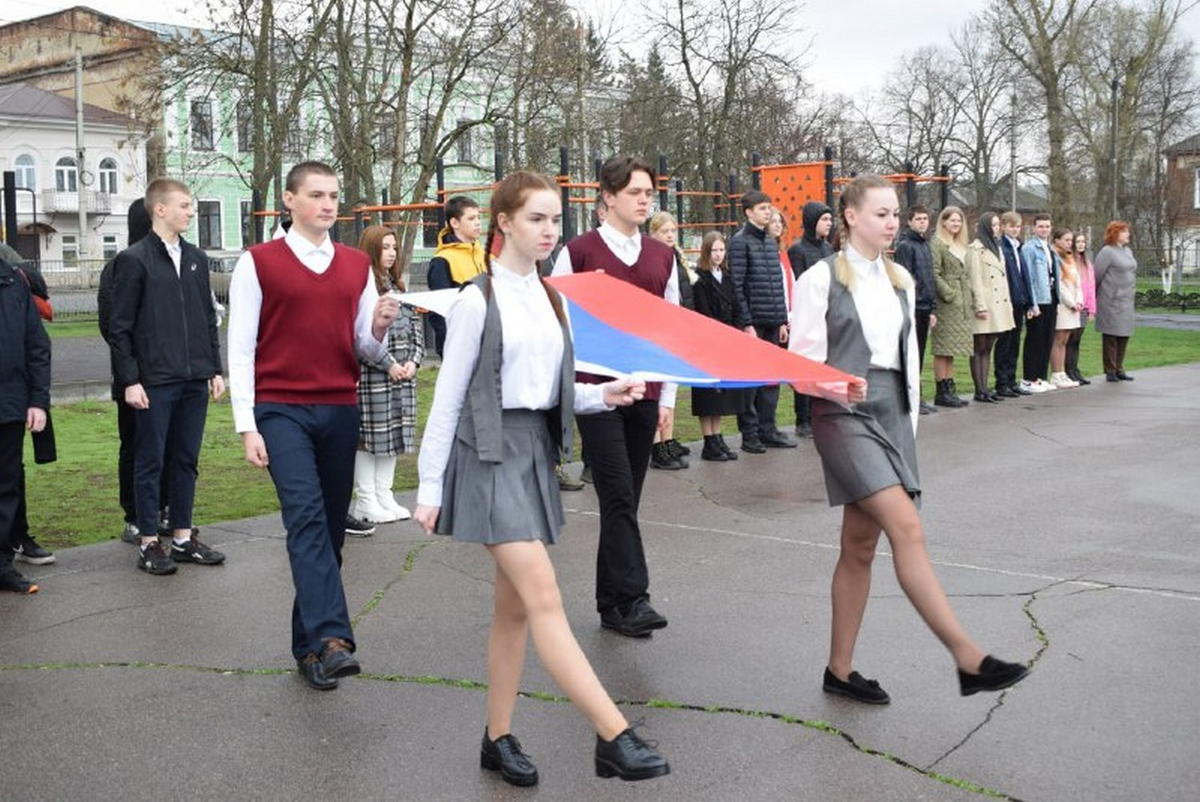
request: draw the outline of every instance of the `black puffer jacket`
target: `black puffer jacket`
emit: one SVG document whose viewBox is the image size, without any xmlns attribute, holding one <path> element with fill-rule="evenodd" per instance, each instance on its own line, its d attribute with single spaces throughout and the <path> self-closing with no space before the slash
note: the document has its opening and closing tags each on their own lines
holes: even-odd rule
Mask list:
<svg viewBox="0 0 1200 802">
<path fill-rule="evenodd" d="M 0 259 L 0 423 L 25 421 L 29 406 L 48 410 L 50 405 L 50 342 L 40 319 L 30 290 L 13 265 Z"/>
<path fill-rule="evenodd" d="M 154 386 L 185 380 L 208 379 L 222 372 L 216 317 L 212 302 L 207 256 L 202 251 L 180 238 L 181 249 L 180 272 L 177 277 L 174 264 L 161 238 L 152 231 L 143 239 L 119 253 L 114 262 L 114 279 L 109 337 L 113 360 L 114 382 L 126 387 L 135 384 Z"/>
<path fill-rule="evenodd" d="M 788 249 L 787 254 L 794 277 L 798 278 L 807 269 L 834 252 L 827 238 L 819 238 L 816 233 L 816 227 L 821 217 L 826 214 L 833 215 L 833 210 L 826 204 L 815 201 L 805 203 L 802 212 L 803 236 Z"/>
<path fill-rule="evenodd" d="M 741 329 L 751 324 L 762 327 L 780 326 L 788 322 L 788 313 L 780 255 L 775 241 L 766 231 L 747 222 L 743 228 L 729 240 L 727 261 L 734 280 L 737 324 Z"/>
<path fill-rule="evenodd" d="M 936 311 L 936 297 L 933 270 L 933 258 L 929 243 L 925 237 L 906 227 L 901 233 L 893 257 L 894 261 L 905 266 L 913 276 L 915 281 L 915 307 L 917 311 L 932 313 Z"/>
</svg>

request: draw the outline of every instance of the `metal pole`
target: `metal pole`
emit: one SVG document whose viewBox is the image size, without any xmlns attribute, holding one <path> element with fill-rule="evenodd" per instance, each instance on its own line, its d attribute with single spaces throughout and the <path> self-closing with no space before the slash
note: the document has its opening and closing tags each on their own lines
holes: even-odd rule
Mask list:
<svg viewBox="0 0 1200 802">
<path fill-rule="evenodd" d="M 949 167 L 946 165 L 941 165 L 939 172 L 939 176 L 944 180 L 940 182 L 940 192 L 941 210 L 949 205 L 949 193 L 950 189 L 949 174 Z"/>
<path fill-rule="evenodd" d="M 85 244 L 87 229 L 84 181 L 85 163 L 83 95 L 82 56 L 81 47 L 77 46 L 75 52 L 76 149 L 78 222 L 78 259 L 86 258 Z M 153 210 L 147 210 L 153 215 Z"/>
<path fill-rule="evenodd" d="M 1111 99 L 1112 111 L 1111 115 L 1110 158 L 1112 181 L 1111 220 L 1119 219 L 1118 206 L 1118 154 L 1117 150 L 1118 128 L 1118 98 L 1119 80 L 1115 76 L 1111 83 Z"/>
<path fill-rule="evenodd" d="M 905 161 L 904 168 L 906 174 L 905 185 L 905 202 L 906 208 L 910 208 L 916 204 L 916 184 L 913 175 L 914 166 L 912 161 Z"/>
<path fill-rule="evenodd" d="M 754 190 L 762 190 L 761 172 L 755 168 L 752 173 L 752 186 Z M 762 155 L 756 152 L 752 152 L 752 167 L 756 168 L 761 167 L 763 160 Z"/>
<path fill-rule="evenodd" d="M 718 212 L 717 205 L 721 204 L 723 199 L 722 192 L 722 184 L 719 179 L 715 179 L 713 183 L 713 191 L 718 196 L 714 199 L 712 213 L 712 218 L 714 222 L 721 222 L 722 220 L 721 216 Z"/>
<path fill-rule="evenodd" d="M 834 152 L 832 147 L 826 146 L 824 149 L 824 176 L 826 203 L 831 208 L 835 208 L 834 203 L 834 167 L 833 162 Z"/>
<path fill-rule="evenodd" d="M 1010 210 L 1016 213 L 1017 207 L 1017 153 L 1016 120 L 1017 95 L 1015 89 L 1011 94 L 1010 111 Z"/>
<path fill-rule="evenodd" d="M 564 183 L 561 189 L 563 211 L 562 220 L 562 239 L 565 243 L 574 237 L 574 223 L 570 206 L 570 189 Z M 560 158 L 560 174 L 568 183 L 570 178 L 570 168 L 569 151 L 566 146 L 560 146 L 559 152 Z"/>
<path fill-rule="evenodd" d="M 435 164 L 438 210 L 438 225 L 439 231 L 447 225 L 445 210 L 445 204 L 448 199 L 445 195 L 445 166 L 443 157 L 438 157 Z"/>
<path fill-rule="evenodd" d="M 15 171 L 3 171 L 3 203 L 5 242 L 15 249 L 18 242 L 18 225 L 16 207 L 16 184 Z"/>
<path fill-rule="evenodd" d="M 603 160 L 598 155 L 593 157 L 594 177 L 595 181 L 599 182 L 601 172 L 603 165 Z"/>
<path fill-rule="evenodd" d="M 683 184 L 682 180 L 677 178 L 674 183 L 676 194 L 675 200 L 676 202 L 676 213 L 677 223 L 682 225 L 684 221 L 683 211 L 684 205 L 682 193 L 683 188 Z M 682 230 L 677 240 L 682 244 Z"/>
<path fill-rule="evenodd" d="M 503 179 L 505 170 L 504 159 L 504 154 L 502 149 L 496 148 L 494 152 L 494 179 L 497 183 Z"/>
<path fill-rule="evenodd" d="M 265 211 L 261 192 L 257 189 L 252 189 L 252 241 L 256 244 L 264 242 L 264 218 L 261 212 Z"/>
<path fill-rule="evenodd" d="M 658 177 L 657 175 L 659 198 L 659 209 L 662 211 L 667 211 L 669 207 L 669 192 L 667 183 L 668 169 L 668 164 L 665 156 L 660 155 L 658 158 Z"/>
<path fill-rule="evenodd" d="M 737 193 L 737 175 L 731 172 L 728 177 L 729 197 L 728 203 L 729 207 L 729 220 L 733 223 L 735 228 L 740 223 L 739 213 L 740 205 L 737 201 L 736 197 Z"/>
</svg>

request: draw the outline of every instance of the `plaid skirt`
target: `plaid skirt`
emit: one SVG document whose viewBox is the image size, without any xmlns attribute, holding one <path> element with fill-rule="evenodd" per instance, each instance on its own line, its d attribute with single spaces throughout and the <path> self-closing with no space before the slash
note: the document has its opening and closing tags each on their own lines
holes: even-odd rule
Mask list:
<svg viewBox="0 0 1200 802">
<path fill-rule="evenodd" d="M 402 305 L 400 311 L 388 334 L 388 355 L 381 363 L 368 363 L 360 360 L 361 373 L 357 392 L 360 411 L 360 436 L 359 449 L 380 456 L 393 456 L 415 450 L 415 435 L 417 419 L 417 392 L 415 378 L 394 383 L 388 377 L 387 368 L 393 362 L 401 364 L 411 361 L 420 366 L 424 352 L 424 325 L 422 316 L 406 305 Z"/>
</svg>

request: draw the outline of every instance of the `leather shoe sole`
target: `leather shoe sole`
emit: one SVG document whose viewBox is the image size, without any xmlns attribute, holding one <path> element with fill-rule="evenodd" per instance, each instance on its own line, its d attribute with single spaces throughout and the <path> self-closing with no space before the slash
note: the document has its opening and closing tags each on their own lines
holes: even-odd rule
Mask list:
<svg viewBox="0 0 1200 802">
<path fill-rule="evenodd" d="M 344 646 L 331 641 L 327 643 L 320 657 L 320 662 L 326 677 L 333 679 L 357 675 L 361 672 L 361 666 L 351 652 Z"/>
</svg>

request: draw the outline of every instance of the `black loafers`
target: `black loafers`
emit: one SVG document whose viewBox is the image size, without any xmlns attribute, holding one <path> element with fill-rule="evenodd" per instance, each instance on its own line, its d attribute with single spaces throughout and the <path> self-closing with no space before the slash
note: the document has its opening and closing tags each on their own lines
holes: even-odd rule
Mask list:
<svg viewBox="0 0 1200 802">
<path fill-rule="evenodd" d="M 958 673 L 961 695 L 968 696 L 981 691 L 998 691 L 1012 686 L 1027 676 L 1030 670 L 1022 664 L 1005 662 L 990 655 L 984 657 L 977 674 L 972 674 L 959 670 Z"/>
<path fill-rule="evenodd" d="M 847 681 L 839 680 L 827 667 L 824 672 L 823 689 L 826 693 L 844 696 L 863 703 L 875 705 L 885 705 L 890 703 L 890 696 L 882 689 L 877 681 L 864 678 L 856 670 L 850 673 Z"/>
<path fill-rule="evenodd" d="M 310 653 L 297 661 L 298 674 L 311 688 L 322 691 L 336 689 L 339 683 L 337 679 L 327 677 L 320 660 L 315 654 Z"/>
<path fill-rule="evenodd" d="M 513 734 L 506 734 L 494 740 L 489 740 L 486 726 L 481 748 L 481 767 L 486 770 L 499 771 L 502 779 L 512 785 L 525 787 L 537 784 L 539 779 L 537 769 L 523 752 L 519 742 Z"/>
<path fill-rule="evenodd" d="M 598 734 L 595 752 L 595 770 L 598 777 L 605 778 L 618 777 L 625 781 L 637 781 L 666 775 L 670 773 L 669 764 L 652 746 L 641 739 L 631 728 L 627 728 L 611 741 L 604 741 Z"/>
<path fill-rule="evenodd" d="M 1123 381 L 1134 381 L 1134 377 L 1129 375 L 1122 370 L 1115 373 L 1118 380 Z"/>
<path fill-rule="evenodd" d="M 750 454 L 762 454 L 766 453 L 766 447 L 761 440 L 754 438 L 743 438 L 741 445 L 741 450 Z"/>
<path fill-rule="evenodd" d="M 624 605 L 619 605 L 609 608 L 601 613 L 601 626 L 630 637 L 647 637 L 655 630 L 665 628 L 668 624 L 667 619 L 652 608 L 647 599 L 643 597 Z"/>
<path fill-rule="evenodd" d="M 324 643 L 320 658 L 322 668 L 326 677 L 334 679 L 360 674 L 361 669 L 360 665 L 353 655 L 346 641 L 339 638 L 327 638 Z"/>
</svg>

